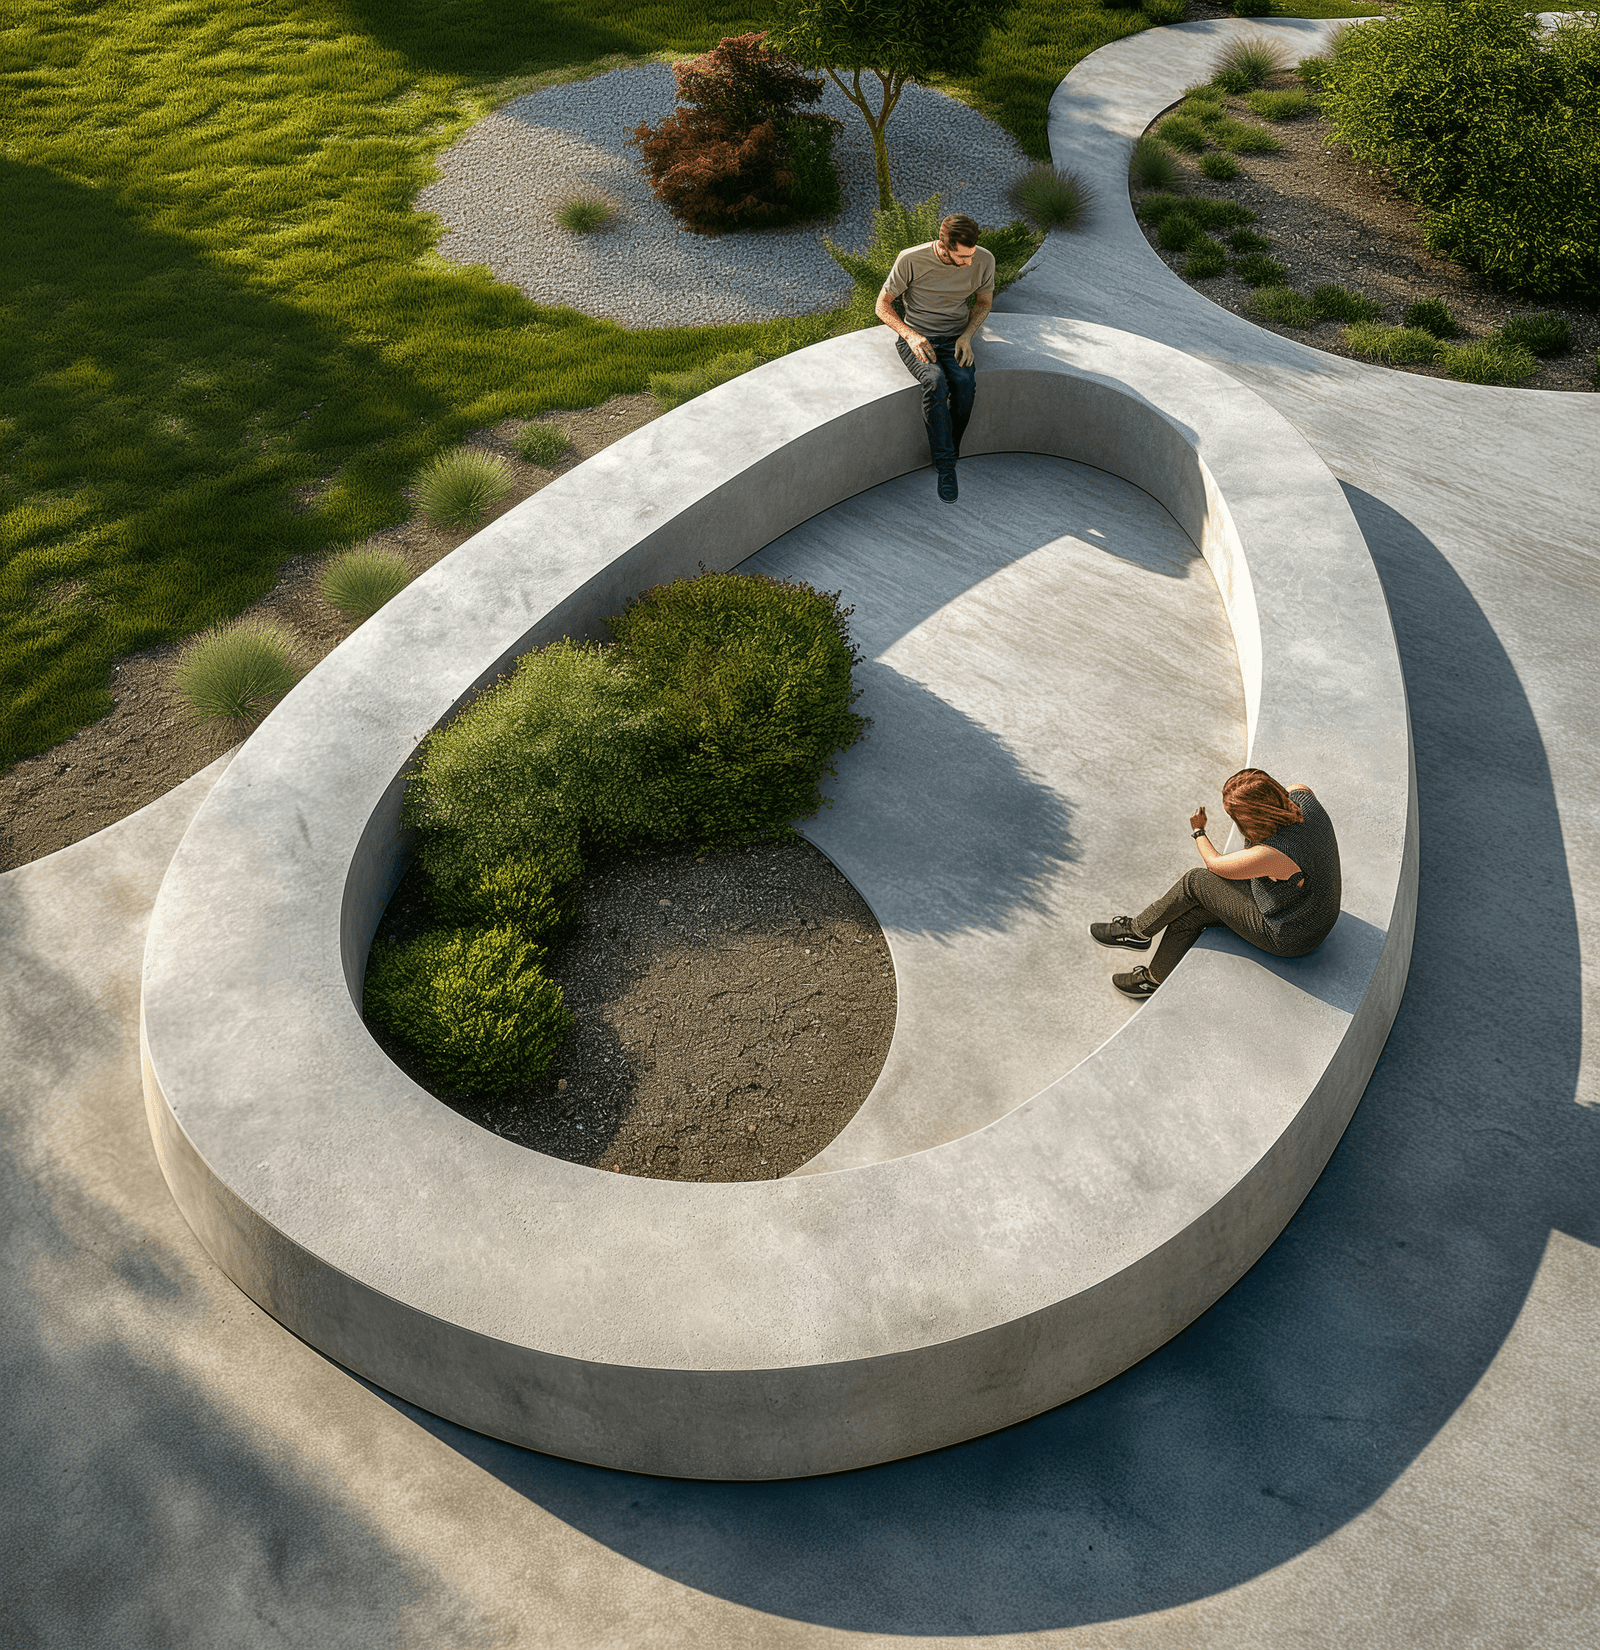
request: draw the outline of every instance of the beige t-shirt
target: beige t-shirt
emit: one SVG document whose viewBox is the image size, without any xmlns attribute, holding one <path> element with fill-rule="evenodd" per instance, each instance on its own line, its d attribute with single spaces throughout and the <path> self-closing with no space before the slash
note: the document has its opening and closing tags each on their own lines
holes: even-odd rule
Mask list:
<svg viewBox="0 0 1600 1650">
<path fill-rule="evenodd" d="M 975 247 L 971 264 L 964 267 L 943 262 L 938 255 L 935 241 L 906 249 L 899 254 L 881 291 L 891 298 L 903 296 L 903 316 L 907 325 L 927 338 L 964 332 L 969 319 L 967 297 L 980 293 L 994 296 L 995 256 L 985 248 Z"/>
</svg>

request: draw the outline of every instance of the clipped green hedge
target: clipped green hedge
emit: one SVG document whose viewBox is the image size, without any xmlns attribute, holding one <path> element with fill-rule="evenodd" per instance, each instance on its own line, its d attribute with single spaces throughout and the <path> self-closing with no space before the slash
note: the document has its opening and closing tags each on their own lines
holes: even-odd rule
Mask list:
<svg viewBox="0 0 1600 1650">
<path fill-rule="evenodd" d="M 399 946 L 375 946 L 368 963 L 364 1008 L 371 1021 L 398 1041 L 440 1088 L 473 1095 L 505 1093 L 535 1080 L 547 1071 L 573 1021 L 560 988 L 543 970 L 544 952 L 513 927 L 432 931 Z"/>
<path fill-rule="evenodd" d="M 1387 168 L 1424 209 L 1425 244 L 1508 289 L 1529 294 L 1600 298 L 1600 33 L 1592 16 L 1564 23 L 1547 40 L 1520 0 L 1412 0 L 1392 17 L 1343 32 L 1322 75 L 1324 113 L 1357 160 Z"/>
</svg>

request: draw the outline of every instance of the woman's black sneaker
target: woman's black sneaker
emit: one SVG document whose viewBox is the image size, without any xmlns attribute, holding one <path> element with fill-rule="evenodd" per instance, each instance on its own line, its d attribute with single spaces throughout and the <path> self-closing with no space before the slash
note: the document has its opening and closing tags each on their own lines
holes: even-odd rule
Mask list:
<svg viewBox="0 0 1600 1650">
<path fill-rule="evenodd" d="M 1151 977 L 1147 968 L 1141 965 L 1129 973 L 1121 973 L 1112 975 L 1112 983 L 1117 990 L 1127 997 L 1137 1000 L 1143 1000 L 1153 995 L 1160 985 Z"/>
<path fill-rule="evenodd" d="M 1090 936 L 1103 946 L 1147 950 L 1152 940 L 1136 934 L 1130 917 L 1119 916 L 1109 923 L 1092 923 L 1089 927 Z"/>
</svg>

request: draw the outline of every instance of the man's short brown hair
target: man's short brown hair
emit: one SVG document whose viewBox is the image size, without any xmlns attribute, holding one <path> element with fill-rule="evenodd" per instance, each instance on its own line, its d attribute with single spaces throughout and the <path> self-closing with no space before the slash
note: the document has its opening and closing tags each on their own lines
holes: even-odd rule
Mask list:
<svg viewBox="0 0 1600 1650">
<path fill-rule="evenodd" d="M 970 217 L 963 214 L 952 214 L 943 218 L 939 227 L 938 244 L 948 251 L 953 246 L 972 247 L 978 244 L 981 227 Z"/>
</svg>

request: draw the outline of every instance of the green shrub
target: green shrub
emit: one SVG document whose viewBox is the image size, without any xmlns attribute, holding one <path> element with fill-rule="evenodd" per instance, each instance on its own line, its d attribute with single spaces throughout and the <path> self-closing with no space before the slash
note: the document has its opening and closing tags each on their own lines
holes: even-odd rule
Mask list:
<svg viewBox="0 0 1600 1650">
<path fill-rule="evenodd" d="M 1311 296 L 1320 318 L 1351 323 L 1375 322 L 1381 314 L 1381 306 L 1371 298 L 1353 293 L 1335 283 L 1316 287 Z"/>
<path fill-rule="evenodd" d="M 547 468 L 559 461 L 570 449 L 572 444 L 566 433 L 557 424 L 531 423 L 523 428 L 516 438 L 515 449 L 519 458 L 526 462 Z"/>
<path fill-rule="evenodd" d="M 558 207 L 555 217 L 559 226 L 574 234 L 584 234 L 603 228 L 611 222 L 615 214 L 615 208 L 609 200 L 598 195 L 580 194 L 565 201 Z"/>
<path fill-rule="evenodd" d="M 581 859 L 570 844 L 553 849 L 541 857 L 513 858 L 477 868 L 471 875 L 452 885 L 435 885 L 433 902 L 436 915 L 445 926 L 456 928 L 506 928 L 518 930 L 525 939 L 552 954 L 567 940 L 578 919 L 578 884 L 583 868 Z"/>
<path fill-rule="evenodd" d="M 395 552 L 351 549 L 333 558 L 324 570 L 321 580 L 322 597 L 348 621 L 363 622 L 407 586 L 413 575 L 405 558 Z"/>
<path fill-rule="evenodd" d="M 1538 363 L 1532 352 L 1520 345 L 1506 341 L 1501 333 L 1487 339 L 1471 341 L 1461 345 L 1439 345 L 1447 376 L 1460 381 L 1485 385 L 1513 385 L 1532 375 L 1538 369 Z"/>
<path fill-rule="evenodd" d="M 294 646 L 288 635 L 272 623 L 259 620 L 243 620 L 229 627 L 214 629 L 199 636 L 182 651 L 174 671 L 175 688 L 195 717 L 221 725 L 228 734 L 242 735 L 262 719 L 304 674 L 294 661 Z"/>
<path fill-rule="evenodd" d="M 440 455 L 416 479 L 416 494 L 419 505 L 431 521 L 441 528 L 462 528 L 476 524 L 511 489 L 505 461 L 496 454 L 463 446 Z"/>
<path fill-rule="evenodd" d="M 1047 163 L 1038 163 L 1013 183 L 1008 190 L 1008 200 L 1023 218 L 1039 232 L 1080 227 L 1087 216 L 1093 193 L 1076 173 L 1059 169 Z"/>
<path fill-rule="evenodd" d="M 1177 113 L 1200 121 L 1204 126 L 1226 117 L 1226 103 L 1222 95 L 1214 88 L 1208 87 L 1188 93 L 1178 107 Z"/>
<path fill-rule="evenodd" d="M 1499 330 L 1499 335 L 1507 344 L 1524 348 L 1536 356 L 1548 356 L 1567 352 L 1571 343 L 1570 331 L 1567 321 L 1559 315 L 1547 312 L 1514 316 L 1508 319 Z"/>
<path fill-rule="evenodd" d="M 1182 23 L 1186 18 L 1187 9 L 1186 0 L 1141 0 L 1141 10 L 1154 26 Z"/>
<path fill-rule="evenodd" d="M 1322 104 L 1338 136 L 1362 164 L 1385 167 L 1424 210 L 1423 234 L 1426 245 L 1514 291 L 1600 297 L 1600 32 L 1591 21 L 1563 24 L 1545 43 L 1536 15 L 1525 11 L 1522 0 L 1414 0 L 1381 23 L 1346 30 L 1335 43 Z"/>
<path fill-rule="evenodd" d="M 1141 136 L 1136 142 L 1130 159 L 1130 180 L 1137 188 L 1167 190 L 1177 181 L 1178 169 L 1168 149 L 1149 134 Z"/>
<path fill-rule="evenodd" d="M 1213 124 L 1210 129 L 1212 138 L 1221 148 L 1236 153 L 1273 153 L 1282 149 L 1282 141 L 1264 128 L 1250 123 L 1229 118 Z"/>
<path fill-rule="evenodd" d="M 1418 329 L 1390 326 L 1378 322 L 1364 321 L 1348 326 L 1343 336 L 1343 343 L 1355 353 L 1371 357 L 1391 365 L 1430 364 L 1438 358 L 1442 346 L 1431 334 Z"/>
<path fill-rule="evenodd" d="M 1240 169 L 1238 163 L 1228 154 L 1221 152 L 1210 152 L 1201 157 L 1200 169 L 1206 177 L 1216 181 L 1230 181 L 1238 177 Z"/>
<path fill-rule="evenodd" d="M 1195 241 L 1203 237 L 1205 231 L 1188 213 L 1179 211 L 1166 214 L 1158 223 L 1159 243 L 1162 249 L 1175 252 L 1184 251 Z"/>
<path fill-rule="evenodd" d="M 1298 76 L 1305 85 L 1315 90 L 1321 90 L 1325 84 L 1328 67 L 1328 59 L 1317 56 L 1301 59 L 1297 66 Z"/>
<path fill-rule="evenodd" d="M 1319 318 L 1317 307 L 1310 298 L 1285 286 L 1262 287 L 1253 293 L 1247 304 L 1249 312 L 1263 319 L 1298 328 L 1311 327 Z"/>
<path fill-rule="evenodd" d="M 1298 89 L 1259 90 L 1248 93 L 1246 103 L 1258 117 L 1272 121 L 1279 121 L 1298 118 L 1313 107 L 1313 100 L 1306 91 Z"/>
<path fill-rule="evenodd" d="M 1208 147 L 1209 141 L 1207 125 L 1192 116 L 1180 113 L 1169 116 L 1159 122 L 1154 129 L 1155 135 L 1170 147 L 1181 152 L 1198 154 Z"/>
<path fill-rule="evenodd" d="M 544 952 L 512 928 L 430 932 L 399 946 L 376 946 L 369 957 L 364 998 L 365 1012 L 374 1024 L 398 1041 L 423 1069 L 432 1083 L 446 1091 L 489 1096 L 527 1085 L 546 1073 L 574 1019 L 564 1004 L 562 990 L 541 968 Z"/>
<path fill-rule="evenodd" d="M 1246 284 L 1255 287 L 1276 287 L 1286 284 L 1287 272 L 1282 265 L 1261 253 L 1251 253 L 1237 260 L 1234 266 L 1235 271 Z"/>
<path fill-rule="evenodd" d="M 829 219 L 837 217 L 841 202 L 840 185 L 832 154 L 834 142 L 842 124 L 832 117 L 814 114 L 792 116 L 785 129 L 785 143 L 794 180 L 789 189 L 789 209 L 796 220 Z"/>
<path fill-rule="evenodd" d="M 1207 279 L 1221 274 L 1226 269 L 1228 261 L 1226 250 L 1216 241 L 1202 235 L 1189 242 L 1188 253 L 1182 271 L 1184 278 L 1192 280 Z"/>
<path fill-rule="evenodd" d="M 1233 11 L 1235 16 L 1243 18 L 1257 18 L 1271 15 L 1275 9 L 1273 0 L 1233 0 Z"/>
<path fill-rule="evenodd" d="M 1285 51 L 1277 41 L 1261 36 L 1252 36 L 1230 41 L 1213 61 L 1212 82 L 1229 94 L 1240 95 L 1261 86 L 1268 77 L 1286 68 L 1288 60 Z"/>
<path fill-rule="evenodd" d="M 504 860 L 534 860 L 558 867 L 576 856 L 682 843 L 727 843 L 766 835 L 815 810 L 833 752 L 854 743 L 865 724 L 851 711 L 853 650 L 837 598 L 800 585 L 730 574 L 707 574 L 648 591 L 610 622 L 618 644 L 608 650 L 562 641 L 524 658 L 514 672 L 424 741 L 405 796 L 404 819 L 421 833 L 419 857 L 447 901 Z"/>
<path fill-rule="evenodd" d="M 1458 335 L 1460 328 L 1446 304 L 1438 298 L 1415 300 L 1407 306 L 1403 316 L 1403 323 L 1407 328 L 1420 329 L 1441 340 L 1452 338 Z"/>
<path fill-rule="evenodd" d="M 1269 251 L 1272 244 L 1269 239 L 1246 228 L 1232 230 L 1228 237 L 1228 244 L 1234 253 L 1240 255 Z"/>
</svg>

